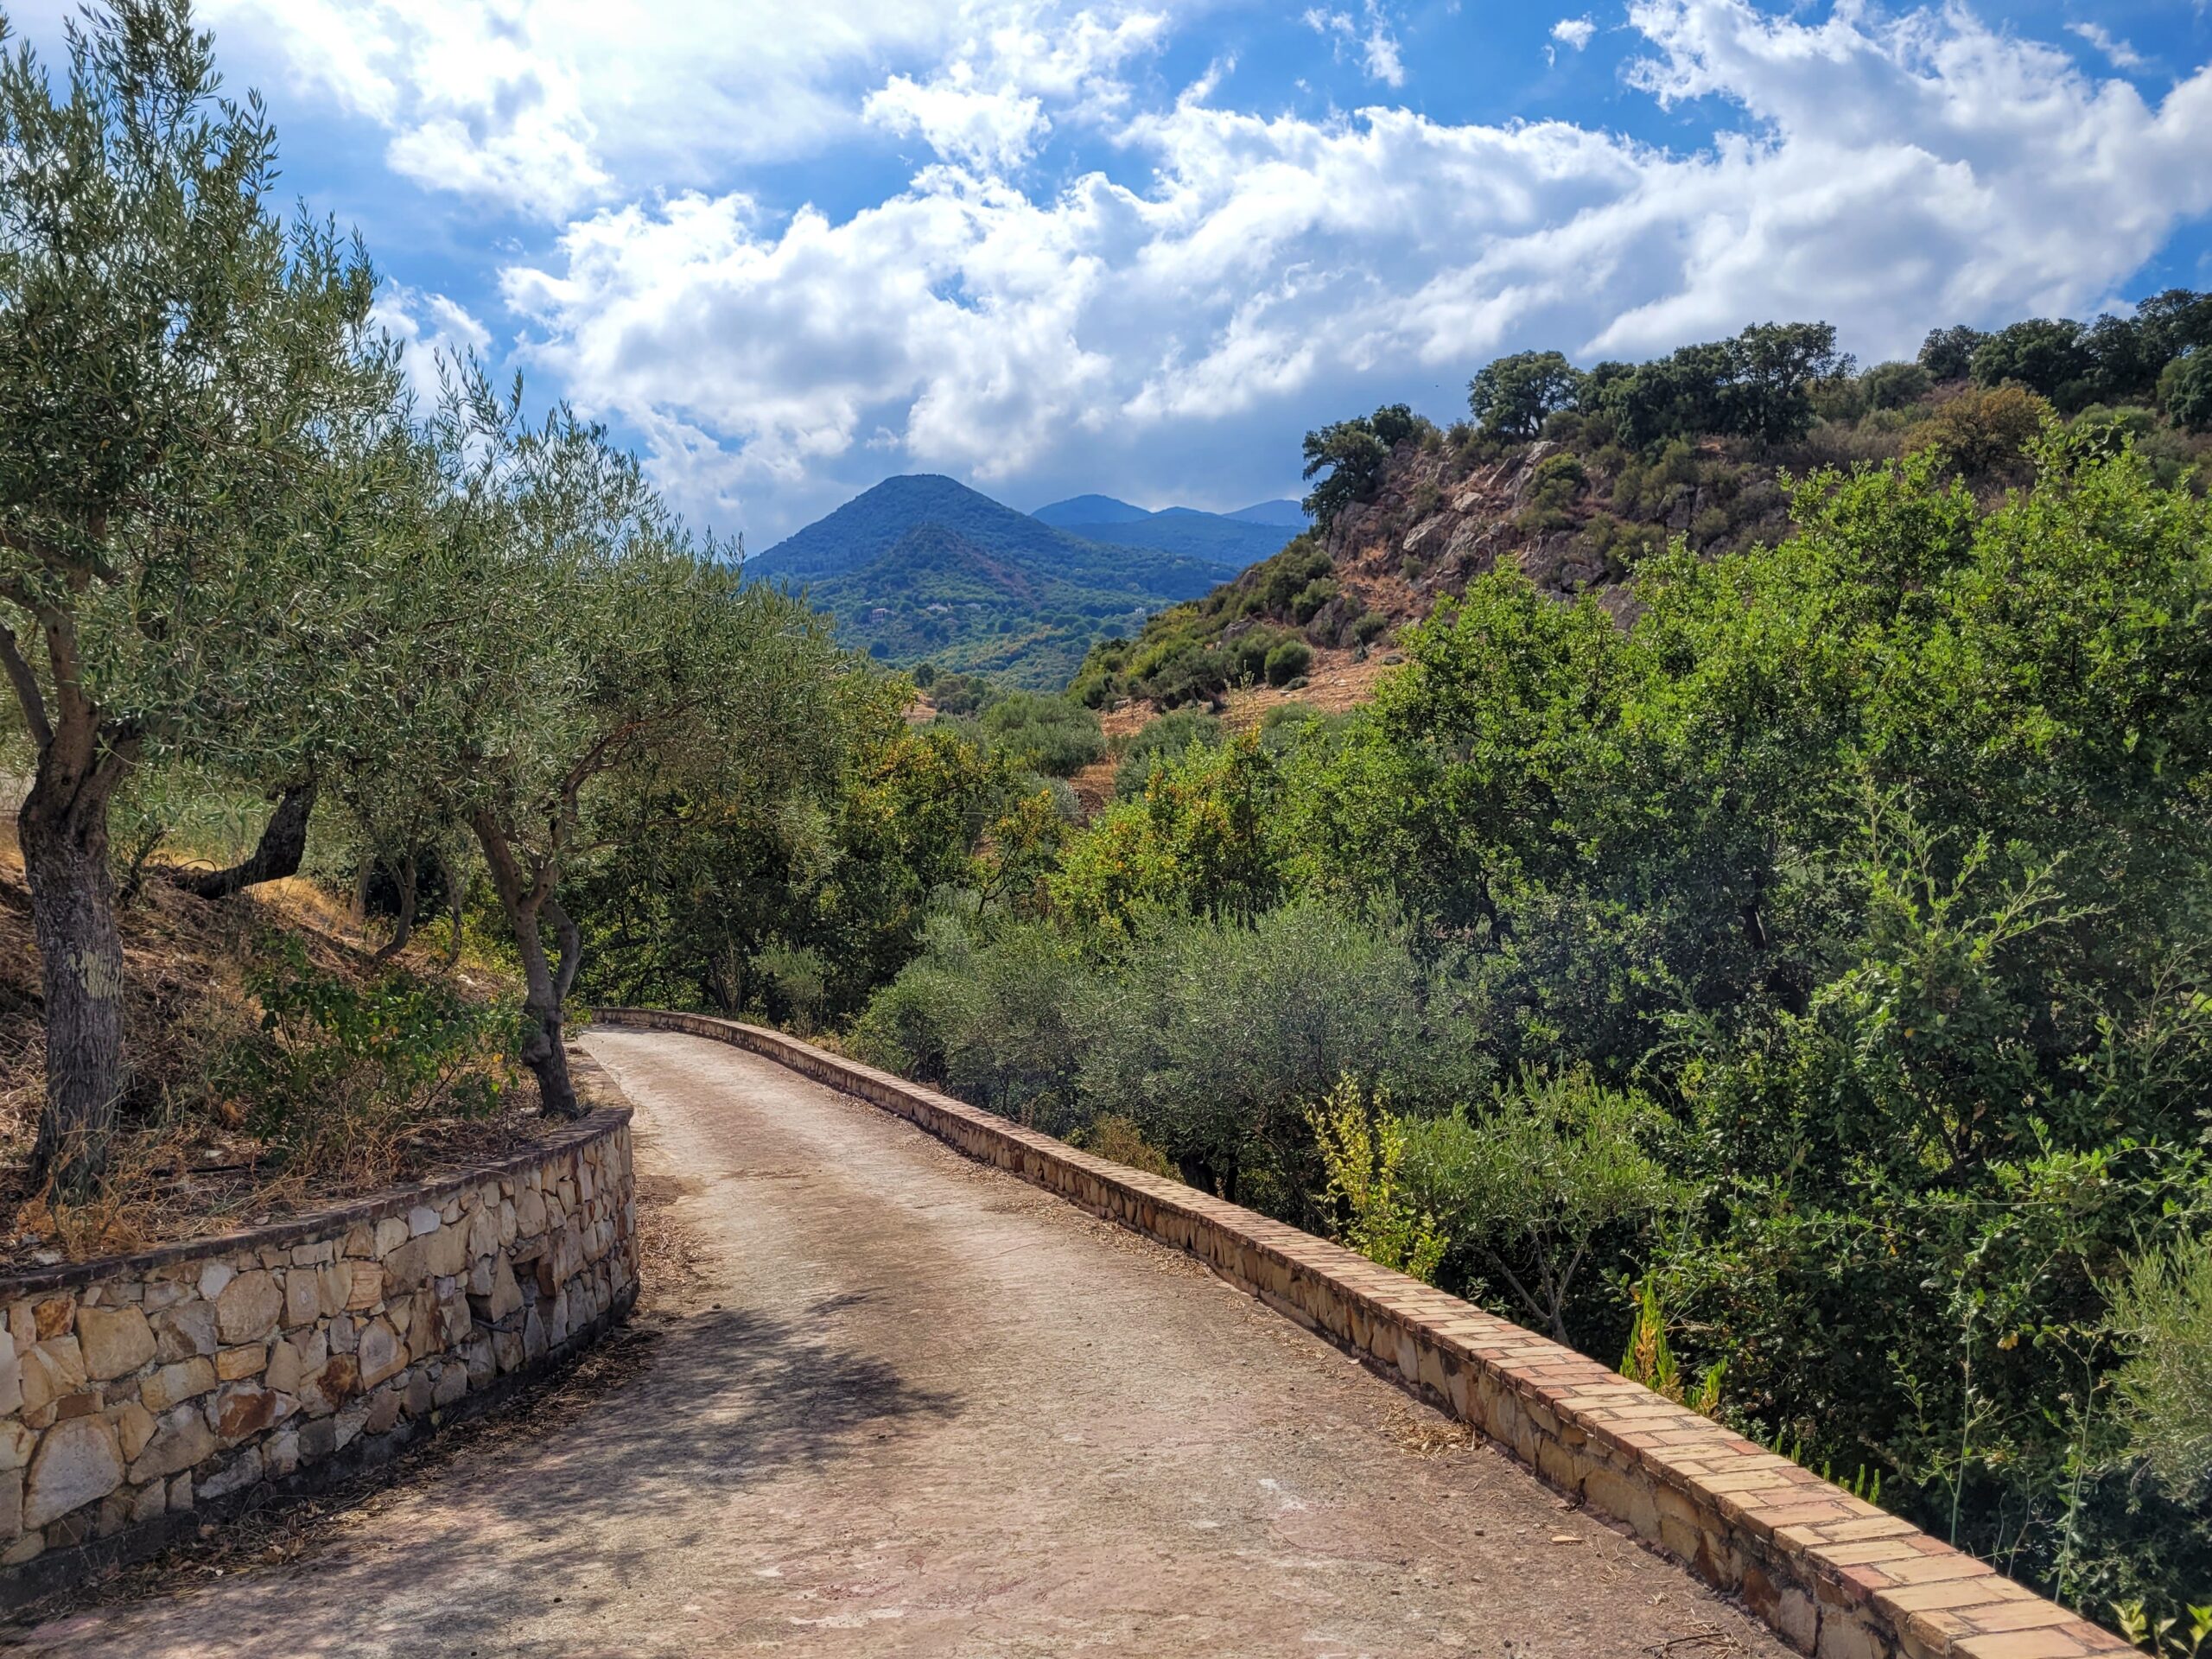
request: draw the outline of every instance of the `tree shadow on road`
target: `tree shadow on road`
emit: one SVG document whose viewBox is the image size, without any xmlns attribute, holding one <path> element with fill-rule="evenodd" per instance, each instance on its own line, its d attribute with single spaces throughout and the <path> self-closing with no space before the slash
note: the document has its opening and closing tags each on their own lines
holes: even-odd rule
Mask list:
<svg viewBox="0 0 2212 1659">
<path fill-rule="evenodd" d="M 744 1489 L 856 1454 L 898 1434 L 903 1423 L 957 1415 L 957 1397 L 906 1384 L 892 1364 L 844 1347 L 828 1324 L 794 1325 L 753 1311 L 658 1314 L 612 1337 L 573 1368 L 362 1482 L 360 1491 L 267 1513 L 263 1536 L 289 1531 L 293 1548 L 242 1560 L 236 1538 L 169 1553 L 98 1594 L 105 1606 L 0 1637 L 0 1644 L 50 1654 L 115 1652 L 112 1620 L 130 1618 L 128 1649 L 148 1658 L 192 1652 L 315 1656 L 385 1652 L 516 1655 L 514 1618 L 559 1598 L 571 1619 L 615 1600 L 626 1580 L 652 1558 L 726 1539 L 726 1497 Z"/>
</svg>

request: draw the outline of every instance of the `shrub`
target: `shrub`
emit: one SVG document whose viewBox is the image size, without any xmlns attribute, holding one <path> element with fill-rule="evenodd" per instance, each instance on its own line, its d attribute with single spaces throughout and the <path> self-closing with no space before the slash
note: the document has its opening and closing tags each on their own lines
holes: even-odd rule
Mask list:
<svg viewBox="0 0 2212 1659">
<path fill-rule="evenodd" d="M 2160 376 L 2159 397 L 2171 420 L 2177 426 L 2192 432 L 2212 432 L 2212 346 L 2206 346 L 2174 360 Z"/>
<path fill-rule="evenodd" d="M 2113 1378 L 2128 1429 L 2131 1446 L 2178 1497 L 2190 1497 L 2212 1478 L 2212 1239 L 2202 1238 L 2139 1258 L 2113 1292 L 2112 1321 L 2133 1352 Z"/>
<path fill-rule="evenodd" d="M 297 940 L 288 940 L 247 977 L 263 1010 L 257 1032 L 232 1044 L 210 1067 L 209 1090 L 216 1114 L 267 1144 L 288 1165 L 360 1179 L 375 1179 L 393 1168 L 404 1147 L 445 1122 L 487 1116 L 502 1104 L 516 1084 L 519 1030 L 513 1014 L 468 1001 L 448 987 L 396 969 L 363 986 L 311 966 Z"/>
<path fill-rule="evenodd" d="M 1328 1179 L 1322 1202 L 1331 1215 L 1332 1233 L 1347 1247 L 1386 1268 L 1433 1284 L 1447 1243 L 1431 1216 L 1418 1208 L 1401 1179 L 1406 1140 L 1405 1124 L 1390 1113 L 1387 1095 L 1377 1094 L 1370 1102 L 1357 1079 L 1346 1077 L 1306 1116 Z"/>
<path fill-rule="evenodd" d="M 1281 687 L 1306 674 L 1313 660 L 1313 649 L 1302 640 L 1292 639 L 1279 645 L 1268 653 L 1265 662 L 1265 675 L 1269 684 Z"/>
<path fill-rule="evenodd" d="M 1066 698 L 1030 692 L 1014 692 L 992 703 L 982 714 L 982 728 L 994 749 L 1007 756 L 1016 766 L 1053 777 L 1065 777 L 1103 758 L 1107 744 L 1094 711 Z"/>
<path fill-rule="evenodd" d="M 1405 1129 L 1408 1185 L 1418 1203 L 1450 1236 L 1471 1248 L 1520 1309 L 1559 1341 L 1570 1341 L 1567 1321 L 1578 1274 L 1592 1263 L 1593 1243 L 1610 1229 L 1643 1227 L 1681 1202 L 1682 1191 L 1644 1147 L 1665 1120 L 1656 1107 L 1638 1093 L 1605 1088 L 1586 1070 L 1550 1077 L 1526 1071 L 1478 1120 L 1462 1110 Z"/>
<path fill-rule="evenodd" d="M 1192 747 L 1217 747 L 1224 738 L 1220 722 L 1213 717 L 1192 711 L 1179 710 L 1161 715 L 1141 728 L 1129 743 L 1115 775 L 1115 796 L 1122 800 L 1141 798 L 1154 773 Z"/>
<path fill-rule="evenodd" d="M 2024 447 L 2039 435 L 2053 411 L 2050 402 L 2019 385 L 2005 385 L 1991 390 L 1970 390 L 1942 404 L 1918 429 L 1916 448 L 1937 447 L 1968 476 L 1981 476 L 2018 466 Z"/>
<path fill-rule="evenodd" d="M 1109 1112 L 1097 1118 L 1073 1143 L 1093 1154 L 1126 1166 L 1172 1179 L 1179 1179 L 1179 1171 L 1165 1154 L 1145 1139 L 1135 1122 L 1124 1116 Z"/>
</svg>

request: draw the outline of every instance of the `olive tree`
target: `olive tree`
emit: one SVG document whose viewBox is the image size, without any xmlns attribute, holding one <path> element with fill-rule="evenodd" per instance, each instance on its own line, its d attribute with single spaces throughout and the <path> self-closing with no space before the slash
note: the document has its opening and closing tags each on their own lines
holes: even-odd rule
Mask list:
<svg viewBox="0 0 2212 1659">
<path fill-rule="evenodd" d="M 36 751 L 31 788 L 18 818 L 41 961 L 47 1031 L 47 1096 L 34 1160 L 37 1172 L 70 1192 L 96 1182 L 125 1077 L 121 1011 L 122 958 L 108 866 L 108 805 L 129 769 L 146 760 L 213 757 L 267 730 L 254 714 L 296 700 L 343 654 L 299 646 L 298 625 L 340 626 L 353 567 L 343 546 L 352 498 L 330 467 L 391 404 L 391 359 L 368 321 L 373 280 L 364 254 L 314 223 L 288 226 L 265 207 L 274 181 L 275 137 L 258 103 L 220 99 L 208 36 L 194 30 L 186 0 L 121 0 L 69 29 L 66 84 L 57 87 L 28 49 L 0 61 L 0 658 Z"/>
<path fill-rule="evenodd" d="M 449 397 L 437 432 L 450 483 L 441 528 L 421 567 L 426 616 L 413 631 L 426 690 L 416 775 L 476 840 L 514 939 L 526 984 L 521 1058 L 536 1076 L 549 1115 L 577 1114 L 563 1039 L 563 1008 L 582 963 L 582 935 L 559 896 L 563 880 L 596 844 L 595 824 L 618 796 L 626 834 L 652 833 L 632 804 L 779 786 L 786 777 L 829 769 L 819 750 L 837 741 L 830 697 L 849 660 L 836 652 L 817 614 L 774 588 L 745 582 L 733 549 L 695 538 L 603 430 L 558 408 L 537 428 L 518 423 L 520 388 L 502 404 L 472 366 Z"/>
</svg>

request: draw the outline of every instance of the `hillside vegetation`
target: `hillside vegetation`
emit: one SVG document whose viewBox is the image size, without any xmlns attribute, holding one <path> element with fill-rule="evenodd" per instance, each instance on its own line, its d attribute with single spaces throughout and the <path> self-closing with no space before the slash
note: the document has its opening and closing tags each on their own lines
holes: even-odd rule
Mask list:
<svg viewBox="0 0 2212 1659">
<path fill-rule="evenodd" d="M 1039 509 L 1034 518 L 1094 542 L 1149 548 L 1187 555 L 1240 569 L 1276 552 L 1291 535 L 1307 527 L 1305 517 L 1295 502 L 1267 502 L 1226 515 L 1173 507 L 1152 512 L 1107 497 L 1084 496 Z"/>
<path fill-rule="evenodd" d="M 1212 536 L 1202 524 L 1163 538 L 1143 519 L 1071 533 L 1014 511 L 948 478 L 919 474 L 886 480 L 747 563 L 747 578 L 803 592 L 809 604 L 835 618 L 839 639 L 893 665 L 929 660 L 955 670 L 990 672 L 1009 684 L 1057 688 L 1100 637 L 1135 627 L 1160 607 L 1203 592 L 1281 543 L 1281 532 L 1236 524 Z M 1127 529 L 1136 539 L 1126 545 L 1093 539 Z"/>
<path fill-rule="evenodd" d="M 1932 334 L 1919 362 L 1857 371 L 1821 325 L 1763 327 L 1634 366 L 1523 353 L 1474 375 L 1469 422 L 1446 433 L 1395 406 L 1309 435 L 1314 530 L 1229 585 L 1163 553 L 1141 568 L 1192 600 L 1084 662 L 1071 697 L 952 671 L 998 632 L 873 594 L 861 622 L 936 642 L 912 683 L 836 643 L 828 619 L 682 523 L 609 435 L 558 406 L 537 418 L 465 359 L 423 408 L 372 316 L 377 279 L 358 245 L 273 211 L 274 141 L 254 104 L 217 100 L 207 43 L 168 0 L 116 0 L 54 83 L 25 55 L 1 69 L 0 652 L 17 717 L 0 729 L 0 780 L 21 780 L 22 882 L 0 873 L 0 1081 L 16 1111 L 16 1249 L 94 1249 L 147 1178 L 202 1219 L 256 1198 L 210 1176 L 355 1168 L 347 1150 L 454 1145 L 515 1099 L 579 1114 L 565 1036 L 578 1000 L 650 1001 L 773 1018 L 1013 1116 L 1320 1231 L 1599 1355 L 2102 1618 L 2179 1618 L 2212 1580 L 2212 302 L 2168 294 L 2123 318 Z M 1004 600 L 1078 590 L 1136 614 L 1088 543 L 924 480 L 957 512 L 928 568 Z M 858 602 L 916 524 L 784 550 L 780 575 Z M 387 966 L 284 911 L 347 893 L 380 923 Z M 1300 699 L 1347 664 L 1372 672 L 1370 702 L 1325 714 Z M 423 962 L 447 928 L 487 996 Z M 1053 621 L 1071 653 L 1107 609 Z"/>
<path fill-rule="evenodd" d="M 1070 688 L 1094 707 L 1130 696 L 1171 707 L 1268 681 L 1271 655 L 1283 679 L 1386 650 L 1389 633 L 1509 561 L 1544 591 L 1562 596 L 1618 589 L 1640 563 L 1676 540 L 1707 554 L 1777 540 L 1789 531 L 1790 478 L 1937 450 L 1985 499 L 2029 476 L 2025 449 L 2049 418 L 2136 449 L 2162 482 L 2175 483 L 2212 448 L 2212 296 L 2176 290 L 2143 302 L 2135 318 L 2101 317 L 2093 325 L 2034 319 L 1989 334 L 1953 327 L 1933 332 L 1916 360 L 1856 368 L 1824 325 L 1766 326 L 1637 366 L 1608 363 L 1583 374 L 1556 353 L 1527 353 L 1486 366 L 1471 386 L 1471 418 L 1445 431 L 1398 406 L 1311 434 L 1306 448 L 1316 529 L 1204 598 L 1160 612 L 1130 639 L 1095 647 Z M 1295 639 L 1315 655 L 1287 675 Z"/>
<path fill-rule="evenodd" d="M 918 955 L 865 1005 L 847 1040 L 860 1053 L 1057 1134 L 1166 1161 L 1186 1180 L 1345 1241 L 1612 1360 L 2099 1617 L 2174 1614 L 2212 1583 L 2212 1363 L 2200 1336 L 2212 1313 L 2212 525 L 2195 386 L 2212 311 L 2188 295 L 2143 309 L 2186 346 L 2110 382 L 2019 382 L 2002 332 L 1952 359 L 1946 330 L 1918 365 L 1850 370 L 1820 329 L 1765 383 L 1747 369 L 1778 348 L 1766 330 L 1620 374 L 1518 363 L 1478 378 L 1475 421 L 1448 435 L 1394 410 L 1314 434 L 1316 533 L 1089 663 L 1071 703 L 1147 697 L 1176 710 L 1129 732 L 1134 709 L 1111 708 L 1118 785 L 1083 824 L 1042 817 L 978 852 L 993 880 L 933 903 Z M 1321 658 L 1366 651 L 1378 672 L 1370 705 L 1329 720 L 1294 703 Z M 1274 679 L 1293 701 L 1240 736 L 1202 705 Z M 1532 366 L 1543 390 L 1513 415 L 1496 385 Z"/>
</svg>

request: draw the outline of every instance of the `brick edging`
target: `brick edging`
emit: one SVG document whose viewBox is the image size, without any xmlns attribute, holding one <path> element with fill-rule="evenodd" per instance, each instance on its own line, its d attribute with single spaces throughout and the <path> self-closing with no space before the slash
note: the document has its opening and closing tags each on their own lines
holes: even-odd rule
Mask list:
<svg viewBox="0 0 2212 1659">
<path fill-rule="evenodd" d="M 972 1158 L 1002 1168 L 1106 1218 L 1185 1252 L 1285 1315 L 1363 1356 L 1516 1454 L 1541 1477 L 1745 1602 L 1796 1649 L 1827 1659 L 2061 1659 L 2134 1654 L 2130 1644 L 1898 1518 L 1577 1352 L 1314 1236 L 1174 1182 L 1109 1162 L 952 1098 L 763 1027 L 697 1014 L 608 1007 L 595 1011 L 600 1022 L 686 1033 L 742 1047 L 904 1117 Z"/>
</svg>

